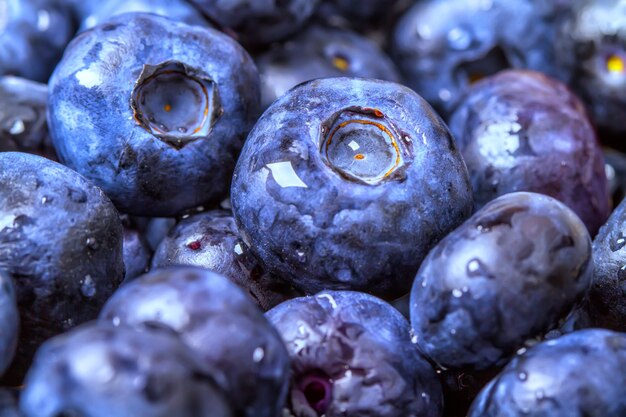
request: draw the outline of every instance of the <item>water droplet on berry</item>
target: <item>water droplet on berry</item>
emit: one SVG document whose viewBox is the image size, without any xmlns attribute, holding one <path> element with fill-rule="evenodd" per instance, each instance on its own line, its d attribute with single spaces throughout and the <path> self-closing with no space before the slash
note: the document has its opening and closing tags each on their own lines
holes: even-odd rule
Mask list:
<svg viewBox="0 0 626 417">
<path fill-rule="evenodd" d="M 99 245 L 96 239 L 92 237 L 90 237 L 86 239 L 86 243 L 87 247 L 93 250 L 97 250 L 99 247 Z"/>
<path fill-rule="evenodd" d="M 90 275 L 86 275 L 82 281 L 81 279 L 81 284 L 80 288 L 81 292 L 84 296 L 89 298 L 93 297 L 96 293 L 96 287 L 94 282 L 91 276 Z"/>
<path fill-rule="evenodd" d="M 452 294 L 455 298 L 460 298 L 463 294 L 463 292 L 461 290 L 457 289 L 453 289 Z"/>
<path fill-rule="evenodd" d="M 448 44 L 451 49 L 456 50 L 465 50 L 471 46 L 472 40 L 472 36 L 470 32 L 464 28 L 459 27 L 455 27 L 448 32 L 447 37 Z"/>
<path fill-rule="evenodd" d="M 518 379 L 521 381 L 526 381 L 528 377 L 527 373 L 524 372 L 520 372 L 518 375 Z"/>
<path fill-rule="evenodd" d="M 264 357 L 265 353 L 263 348 L 259 347 L 258 347 L 254 350 L 253 355 L 253 361 L 256 363 L 258 363 L 262 361 Z"/>
</svg>

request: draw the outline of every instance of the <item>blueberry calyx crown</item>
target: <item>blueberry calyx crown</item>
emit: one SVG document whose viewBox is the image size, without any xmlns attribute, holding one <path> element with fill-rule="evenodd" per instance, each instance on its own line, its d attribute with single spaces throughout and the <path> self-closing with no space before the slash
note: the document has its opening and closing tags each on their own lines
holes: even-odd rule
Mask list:
<svg viewBox="0 0 626 417">
<path fill-rule="evenodd" d="M 405 147 L 410 141 L 407 135 L 400 134 L 392 122 L 378 109 L 351 107 L 339 111 L 325 123 L 321 127 L 321 143 L 320 152 L 325 163 L 334 171 L 346 179 L 369 185 L 376 185 L 390 179 L 398 179 L 403 170 L 401 169 L 405 164 Z"/>
<path fill-rule="evenodd" d="M 195 140 L 208 137 L 213 127 L 223 112 L 220 102 L 217 85 L 211 78 L 200 71 L 177 61 L 167 61 L 157 65 L 145 64 L 132 92 L 131 97 L 131 106 L 135 121 L 146 130 L 169 145 L 179 149 Z"/>
</svg>

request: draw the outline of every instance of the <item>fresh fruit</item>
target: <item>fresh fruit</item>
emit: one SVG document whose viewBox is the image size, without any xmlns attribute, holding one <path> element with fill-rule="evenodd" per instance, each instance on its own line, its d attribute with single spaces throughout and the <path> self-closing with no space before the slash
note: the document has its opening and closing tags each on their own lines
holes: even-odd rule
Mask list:
<svg viewBox="0 0 626 417">
<path fill-rule="evenodd" d="M 188 25 L 155 15 L 137 13 L 118 16 L 106 23 L 80 35 L 72 41 L 50 81 L 49 118 L 50 133 L 61 160 L 102 188 L 123 213 L 150 216 L 172 216 L 200 205 L 217 204 L 225 197 L 236 158 L 244 138 L 257 116 L 259 103 L 258 74 L 250 57 L 242 48 L 228 37 L 212 29 Z"/>
<path fill-rule="evenodd" d="M 477 82 L 460 101 L 450 120 L 450 128 L 464 157 L 470 175 L 476 207 L 480 207 L 498 196 L 509 192 L 528 191 L 546 194 L 558 199 L 574 210 L 586 224 L 591 235 L 595 235 L 610 213 L 610 199 L 602 152 L 597 140 L 594 129 L 581 102 L 563 84 L 540 73 L 522 70 L 508 70 Z"/>
<path fill-rule="evenodd" d="M 370 295 L 346 291 L 324 291 L 314 296 L 298 298 L 284 302 L 265 314 L 280 333 L 293 360 L 290 393 L 290 412 L 296 417 L 322 416 L 333 417 L 358 417 L 362 416 L 401 417 L 410 416 L 437 417 L 441 415 L 442 402 L 441 387 L 433 368 L 420 354 L 410 337 L 409 325 L 405 318 L 390 305 Z"/>
<path fill-rule="evenodd" d="M 21 321 L 19 343 L 15 361 L 5 377 L 5 382 L 19 383 L 39 345 L 45 340 L 86 321 L 96 318 L 101 307 L 124 278 L 124 266 L 122 256 L 122 226 L 114 206 L 102 191 L 68 168 L 44 158 L 29 154 L 6 152 L 0 154 L 0 268 L 5 270 L 14 278 Z"/>
<path fill-rule="evenodd" d="M 428 104 L 412 91 L 398 84 L 383 81 L 345 78 L 331 78 L 312 81 L 298 86 L 273 104 L 260 119 L 246 141 L 233 178 L 231 200 L 235 219 L 244 240 L 272 273 L 289 281 L 297 288 L 311 294 L 323 289 L 353 289 L 391 298 L 406 294 L 423 257 L 438 240 L 469 216 L 472 202 L 466 169 L 447 128 Z"/>
<path fill-rule="evenodd" d="M 138 331 L 134 329 L 103 323 L 90 323 L 47 341 L 37 354 L 34 364 L 27 376 L 25 387 L 20 400 L 20 410 L 25 417 L 57 417 L 62 416 L 115 417 L 235 417 L 234 413 L 224 394 L 216 384 L 212 370 L 201 363 L 192 351 L 173 334 L 159 329 Z"/>
<path fill-rule="evenodd" d="M 289 285 L 272 275 L 267 273 L 248 247 L 240 237 L 231 213 L 225 210 L 214 210 L 196 214 L 181 220 L 168 234 L 159 245 L 152 260 L 152 269 L 178 265 L 190 265 L 212 270 L 225 276 L 244 290 L 264 310 L 268 310 L 283 301 L 301 295 Z"/>
<path fill-rule="evenodd" d="M 413 285 L 411 295 L 411 324 L 420 350 L 438 364 L 446 368 L 473 370 L 483 370 L 504 364 L 529 339 L 540 336 L 557 325 L 586 295 L 592 280 L 591 240 L 584 225 L 574 212 L 553 198 L 535 193 L 511 193 L 498 198 L 486 205 L 461 226 L 443 239 L 429 254 L 422 264 Z"/>
<path fill-rule="evenodd" d="M 234 284 L 221 275 L 199 268 L 181 267 L 153 271 L 121 287 L 107 303 L 101 313 L 101 320 L 112 323 L 117 326 L 131 326 L 137 328 L 154 325 L 167 328 L 178 334 L 183 341 L 194 350 L 205 365 L 219 374 L 218 382 L 224 389 L 237 415 L 251 417 L 275 417 L 281 412 L 284 403 L 288 381 L 289 357 L 279 336 L 252 301 Z"/>
<path fill-rule="evenodd" d="M 259 69 L 261 79 L 262 107 L 266 108 L 290 89 L 301 83 L 318 78 L 345 76 L 371 78 L 399 82 L 400 78 L 394 65 L 386 55 L 372 42 L 366 38 L 348 30 L 318 25 L 313 25 L 290 40 L 258 56 L 255 60 Z"/>
<path fill-rule="evenodd" d="M 553 60 L 554 50 L 555 22 L 563 10 L 557 1 L 552 0 L 539 3 L 531 0 L 424 0 L 415 3 L 402 17 L 395 28 L 391 42 L 392 56 L 403 73 L 408 85 L 420 94 L 443 115 L 448 116 L 465 89 L 475 81 L 508 68 L 525 68 L 537 70 L 562 78 L 566 77 Z"/>
<path fill-rule="evenodd" d="M 626 414 L 626 379 L 623 371 L 626 366 L 626 334 L 600 329 L 591 329 L 568 334 L 554 340 L 549 340 L 531 348 L 511 361 L 505 368 L 481 393 L 472 407 L 468 417 L 505 417 L 540 416 L 560 417 L 583 416 L 621 417 Z"/>
</svg>

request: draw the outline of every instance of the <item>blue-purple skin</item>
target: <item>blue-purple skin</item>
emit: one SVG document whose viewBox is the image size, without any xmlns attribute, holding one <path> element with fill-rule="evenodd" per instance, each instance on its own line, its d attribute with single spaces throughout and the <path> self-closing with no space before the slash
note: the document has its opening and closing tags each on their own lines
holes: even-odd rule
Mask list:
<svg viewBox="0 0 626 417">
<path fill-rule="evenodd" d="M 15 359 L 4 380 L 19 383 L 36 350 L 43 341 L 83 322 L 96 318 L 101 307 L 124 278 L 124 267 L 122 255 L 122 226 L 116 209 L 102 191 L 68 168 L 44 158 L 28 154 L 7 152 L 0 154 L 0 269 L 6 270 L 15 280 L 21 322 L 19 343 Z"/>
<path fill-rule="evenodd" d="M 292 35 L 302 28 L 315 11 L 320 0 L 232 0 L 228 1 L 214 0 L 188 0 L 193 4 L 213 22 L 224 29 L 231 31 L 237 40 L 248 47 L 255 47 L 267 45 L 273 42 L 282 40 Z"/>
<path fill-rule="evenodd" d="M 235 417 L 234 412 L 225 395 L 216 382 L 212 370 L 201 363 L 195 353 L 170 332 L 159 329 L 136 329 L 104 323 L 92 322 L 47 341 L 38 352 L 32 367 L 29 371 L 20 398 L 20 410 L 24 417 L 86 416 L 91 417 Z"/>
<path fill-rule="evenodd" d="M 421 350 L 434 361 L 445 368 L 463 369 L 468 371 L 483 370 L 502 365 L 529 339 L 541 336 L 554 327 L 583 299 L 592 283 L 593 261 L 591 257 L 591 240 L 585 226 L 575 213 L 555 199 L 540 194 L 520 192 L 504 195 L 487 204 L 456 230 L 445 237 L 429 254 L 422 264 L 413 285 L 411 296 L 411 324 Z"/>
<path fill-rule="evenodd" d="M 13 75 L 41 82 L 46 82 L 63 53 L 64 49 L 74 34 L 74 26 L 69 8 L 53 0 L 4 0 L 2 4 L 2 19 L 0 23 L 0 75 Z"/>
<path fill-rule="evenodd" d="M 302 295 L 285 282 L 267 273 L 248 247 L 241 239 L 231 212 L 226 210 L 213 210 L 193 215 L 180 221 L 169 233 L 158 246 L 151 263 L 152 269 L 156 269 L 176 265 L 189 265 L 209 269 L 225 276 L 244 290 L 261 309 L 265 311 L 288 299 Z"/>
<path fill-rule="evenodd" d="M 15 353 L 18 341 L 19 325 L 19 314 L 18 310 L 15 286 L 12 279 L 9 274 L 0 269 L 0 376 L 5 371 L 11 362 Z"/>
<path fill-rule="evenodd" d="M 559 27 L 557 40 L 556 61 L 566 69 L 569 79 L 569 83 L 588 105 L 594 120 L 598 126 L 616 133 L 621 140 L 626 132 L 626 59 L 626 3 L 621 0 L 572 0 L 572 11 Z M 616 65 L 610 65 L 611 59 L 616 59 Z"/>
<path fill-rule="evenodd" d="M 606 328 L 622 332 L 626 331 L 626 201 L 622 201 L 614 210 L 606 223 L 600 230 L 593 242 L 593 255 L 595 264 L 593 284 L 589 294 L 589 302 L 587 308 L 593 326 Z"/>
<path fill-rule="evenodd" d="M 111 17 L 131 12 L 152 13 L 191 25 L 204 26 L 211 26 L 198 10 L 184 0 L 110 0 L 95 9 L 81 20 L 79 31 L 83 31 L 94 27 L 109 20 Z"/>
<path fill-rule="evenodd" d="M 150 249 L 155 252 L 162 241 L 167 235 L 172 228 L 176 225 L 177 221 L 175 218 L 150 218 L 144 228 L 142 226 L 142 231 L 148 244 Z"/>
<path fill-rule="evenodd" d="M 400 77 L 393 63 L 379 47 L 367 38 L 349 30 L 316 25 L 312 25 L 292 39 L 261 54 L 255 59 L 261 79 L 262 108 L 266 108 L 279 97 L 295 86 L 306 81 L 319 78 L 343 76 L 373 78 L 399 82 Z"/>
<path fill-rule="evenodd" d="M 363 416 L 394 417 L 418 416 L 423 417 L 440 417 L 443 400 L 440 383 L 433 368 L 421 355 L 411 340 L 409 324 L 405 318 L 389 304 L 375 297 L 362 293 L 347 291 L 323 291 L 314 296 L 302 297 L 287 301 L 267 312 L 266 316 L 282 336 L 292 360 L 292 370 L 290 396 L 290 412 L 296 417 L 315 417 L 324 415 L 328 417 L 359 417 Z"/>
<path fill-rule="evenodd" d="M 481 393 L 475 401 L 468 415 L 470 417 L 520 417 L 524 416 L 541 417 L 620 417 L 626 415 L 626 375 L 623 371 L 626 366 L 626 334 L 602 329 L 589 329 L 568 334 L 556 339 L 543 342 L 529 349 L 521 355 L 515 357 L 504 369 Z"/>
<path fill-rule="evenodd" d="M 208 270 L 192 267 L 178 267 L 152 271 L 121 287 L 106 304 L 100 315 L 101 321 L 138 328 L 156 324 L 170 329 L 179 334 L 182 340 L 196 352 L 204 363 L 221 374 L 217 379 L 236 408 L 237 415 L 251 417 L 276 417 L 282 410 L 287 393 L 290 363 L 288 354 L 278 334 L 255 304 L 238 287 L 223 276 Z"/>
<path fill-rule="evenodd" d="M 125 274 L 123 283 L 126 283 L 147 272 L 150 267 L 150 261 L 152 257 L 152 252 L 148 243 L 141 232 L 133 223 L 131 219 L 127 216 L 123 216 L 122 219 L 124 228 L 123 237 L 123 255 L 125 267 Z"/>
<path fill-rule="evenodd" d="M 0 77 L 0 152 L 17 151 L 37 154 L 56 161 L 56 153 L 52 145 L 48 132 L 46 116 L 48 93 L 46 85 L 18 77 L 10 76 Z"/>
<path fill-rule="evenodd" d="M 581 101 L 562 83 L 537 72 L 522 70 L 508 70 L 480 81 L 470 88 L 452 115 L 449 125 L 466 162 L 471 179 L 475 203 L 478 208 L 500 195 L 517 191 L 530 191 L 549 195 L 561 201 L 574 210 L 588 227 L 590 233 L 593 237 L 611 213 L 610 197 L 603 156 L 594 128 Z"/>
<path fill-rule="evenodd" d="M 230 38 L 212 29 L 188 25 L 155 15 L 136 13 L 113 17 L 109 22 L 77 36 L 68 47 L 50 82 L 49 117 L 50 133 L 61 160 L 102 188 L 122 212 L 136 215 L 163 217 L 173 216 L 200 205 L 208 206 L 219 203 L 227 194 L 236 158 L 244 139 L 257 117 L 260 97 L 256 67 L 245 50 Z"/>
<path fill-rule="evenodd" d="M 283 278 L 308 295 L 324 289 L 346 289 L 359 290 L 392 299 L 407 293 L 421 261 L 434 244 L 468 217 L 473 203 L 466 168 L 447 128 L 428 104 L 410 89 L 392 82 L 349 78 L 331 78 L 316 80 L 300 85 L 274 103 L 262 116 L 249 136 L 237 165 L 231 191 L 233 213 L 242 237 L 271 273 Z M 345 122 L 352 130 L 340 128 Z"/>
<path fill-rule="evenodd" d="M 531 0 L 426 0 L 417 2 L 404 14 L 395 27 L 391 42 L 391 55 L 402 72 L 408 86 L 420 94 L 446 118 L 466 88 L 475 80 L 507 68 L 530 68 L 562 79 L 566 76 L 554 62 L 555 21 L 562 12 L 564 6 L 554 0 L 539 2 Z"/>
<path fill-rule="evenodd" d="M 17 399 L 19 395 L 19 389 L 2 388 L 0 391 L 0 417 L 22 417 L 18 410 Z"/>
</svg>

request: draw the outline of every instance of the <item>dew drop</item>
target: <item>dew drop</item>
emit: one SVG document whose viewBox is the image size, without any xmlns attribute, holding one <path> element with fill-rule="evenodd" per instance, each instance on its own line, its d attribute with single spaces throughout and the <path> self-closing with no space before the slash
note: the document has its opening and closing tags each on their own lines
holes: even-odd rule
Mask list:
<svg viewBox="0 0 626 417">
<path fill-rule="evenodd" d="M 465 50 L 471 45 L 472 41 L 472 37 L 470 33 L 466 30 L 459 27 L 455 27 L 448 32 L 447 37 L 449 47 L 454 50 Z"/>
<path fill-rule="evenodd" d="M 10 135 L 18 135 L 24 132 L 25 131 L 25 127 L 24 122 L 20 119 L 16 119 L 13 123 L 9 131 Z"/>
<path fill-rule="evenodd" d="M 253 361 L 256 363 L 258 363 L 262 361 L 264 357 L 265 353 L 263 348 L 259 347 L 258 347 L 254 350 L 253 355 Z"/>
<path fill-rule="evenodd" d="M 112 320 L 112 324 L 117 327 L 118 326 L 119 326 L 121 321 L 119 317 L 118 316 L 114 316 Z"/>
<path fill-rule="evenodd" d="M 96 239 L 92 237 L 90 237 L 86 239 L 86 243 L 87 247 L 93 250 L 97 250 L 99 247 L 99 245 Z"/>
<path fill-rule="evenodd" d="M 457 289 L 453 289 L 452 294 L 455 298 L 460 298 L 463 294 L 463 292 L 461 290 Z"/>
<path fill-rule="evenodd" d="M 94 282 L 91 276 L 87 274 L 81 282 L 81 286 L 80 289 L 82 294 L 86 297 L 90 298 L 94 296 L 96 293 L 96 287 Z"/>
<path fill-rule="evenodd" d="M 521 381 L 525 381 L 529 378 L 528 377 L 527 373 L 523 372 L 520 372 L 518 375 L 518 379 Z"/>
<path fill-rule="evenodd" d="M 545 394 L 544 390 L 540 389 L 538 389 L 535 394 L 536 399 L 540 401 L 544 399 L 545 398 Z"/>
</svg>

